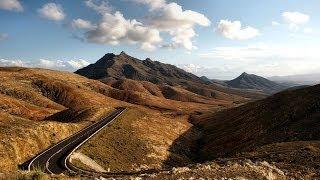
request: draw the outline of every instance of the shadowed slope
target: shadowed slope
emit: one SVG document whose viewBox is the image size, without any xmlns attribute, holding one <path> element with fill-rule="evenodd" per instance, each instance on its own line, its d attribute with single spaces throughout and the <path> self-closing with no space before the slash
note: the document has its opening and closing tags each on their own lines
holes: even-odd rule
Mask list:
<svg viewBox="0 0 320 180">
<path fill-rule="evenodd" d="M 260 90 L 266 93 L 271 94 L 279 92 L 288 88 L 289 88 L 289 86 L 285 86 L 269 80 L 265 78 L 252 74 L 243 73 L 238 77 L 236 79 L 229 81 L 224 82 L 231 87 L 235 88 L 244 89 Z"/>
<path fill-rule="evenodd" d="M 320 124 L 318 120 L 320 117 L 320 85 L 315 86 L 303 89 L 286 91 L 275 95 L 266 99 L 244 105 L 243 106 L 213 114 L 209 114 L 196 118 L 195 122 L 199 128 L 203 129 L 203 135 L 200 141 L 202 145 L 200 152 L 202 161 L 222 156 L 226 156 L 245 151 L 251 150 L 257 147 L 268 144 L 280 142 L 303 141 L 320 140 L 320 134 L 319 132 Z"/>
</svg>

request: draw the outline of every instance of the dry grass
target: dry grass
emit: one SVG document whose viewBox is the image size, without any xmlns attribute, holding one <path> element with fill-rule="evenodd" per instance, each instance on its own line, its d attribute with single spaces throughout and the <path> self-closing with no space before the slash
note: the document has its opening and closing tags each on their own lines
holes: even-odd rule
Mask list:
<svg viewBox="0 0 320 180">
<path fill-rule="evenodd" d="M 94 160 L 103 167 L 103 168 L 112 172 L 131 171 L 137 171 L 147 169 L 158 169 L 162 168 L 163 164 L 170 154 L 169 150 L 172 142 L 190 128 L 191 124 L 187 123 L 187 117 L 183 116 L 170 119 L 162 116 L 161 113 L 156 114 L 134 108 L 127 111 L 95 137 L 88 141 L 79 151 Z"/>
<path fill-rule="evenodd" d="M 320 161 L 320 141 L 295 141 L 293 142 L 287 142 L 275 143 L 263 146 L 258 148 L 253 151 L 240 153 L 234 156 L 240 158 L 247 158 L 262 161 L 268 161 L 275 162 L 278 167 L 285 169 L 290 169 L 292 172 L 299 173 L 303 176 L 311 172 L 313 172 L 319 176 L 320 176 L 319 171 L 318 173 Z"/>
<path fill-rule="evenodd" d="M 96 121 L 117 106 L 126 104 L 105 96 L 91 89 L 90 83 L 103 88 L 107 85 L 95 81 L 89 80 L 80 76 L 70 73 L 46 70 L 38 69 L 14 68 L 0 68 L 0 75 L 1 79 L 0 86 L 0 139 L 0 172 L 15 172 L 18 168 L 18 164 L 22 163 L 53 144 L 69 136 L 87 125 L 89 121 Z"/>
<path fill-rule="evenodd" d="M 38 122 L 26 119 L 24 119 L 4 113 L 0 113 L 0 136 L 2 140 L 0 142 L 0 166 L 1 172 L 12 172 L 18 170 L 18 165 L 24 162 L 46 148 L 59 141 L 74 133 L 79 130 L 86 125 L 84 124 L 67 124 L 55 122 Z"/>
</svg>

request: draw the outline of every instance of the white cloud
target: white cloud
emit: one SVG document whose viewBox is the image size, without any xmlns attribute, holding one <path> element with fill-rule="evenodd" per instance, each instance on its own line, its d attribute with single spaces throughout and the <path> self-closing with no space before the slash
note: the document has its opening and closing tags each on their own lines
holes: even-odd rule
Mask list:
<svg viewBox="0 0 320 180">
<path fill-rule="evenodd" d="M 113 12 L 113 9 L 106 0 L 102 1 L 99 5 L 92 0 L 86 0 L 86 5 L 102 15 L 102 19 L 98 22 L 96 27 L 85 33 L 85 38 L 90 42 L 101 44 L 109 44 L 113 45 L 126 44 L 138 44 L 142 50 L 151 51 L 155 50 L 158 47 L 167 47 L 174 48 L 183 47 L 189 50 L 196 49 L 196 48 L 193 44 L 192 39 L 197 35 L 193 27 L 197 25 L 204 26 L 209 26 L 211 22 L 209 19 L 202 14 L 189 10 L 183 10 L 181 6 L 175 3 L 168 3 L 164 0 L 129 0 L 137 3 L 147 5 L 149 8 L 149 15 L 141 21 L 138 21 L 134 19 L 126 19 L 120 11 Z M 160 33 L 165 33 L 171 36 L 171 41 L 160 46 L 160 44 L 163 40 L 160 35 Z"/>
<path fill-rule="evenodd" d="M 88 61 L 81 59 L 77 60 L 73 60 L 67 61 L 68 64 L 75 69 L 79 69 L 89 65 L 90 63 Z"/>
<path fill-rule="evenodd" d="M 259 30 L 249 26 L 244 28 L 243 29 L 240 21 L 236 21 L 220 20 L 220 21 L 218 24 L 216 31 L 226 38 L 234 40 L 245 40 L 254 38 L 260 34 Z"/>
<path fill-rule="evenodd" d="M 193 63 L 189 64 L 185 64 L 179 65 L 177 66 L 188 72 L 196 74 L 196 72 L 197 74 L 199 70 L 203 68 L 202 67 L 198 65 L 192 64 Z"/>
<path fill-rule="evenodd" d="M 81 68 L 86 66 L 90 64 L 90 63 L 86 61 L 81 59 L 77 60 L 67 60 L 69 61 L 55 60 L 41 59 L 36 63 L 31 66 L 33 67 L 37 67 L 51 69 L 58 70 L 73 71 Z"/>
<path fill-rule="evenodd" d="M 272 21 L 272 26 L 279 26 L 280 24 L 280 23 L 276 21 Z"/>
<path fill-rule="evenodd" d="M 141 47 L 140 48 L 145 51 L 149 51 L 150 52 L 156 50 L 157 47 L 156 46 L 149 43 L 142 43 Z"/>
<path fill-rule="evenodd" d="M 38 65 L 36 66 L 44 68 L 53 69 L 59 68 L 63 69 L 67 66 L 66 65 L 63 61 L 59 60 L 53 61 L 54 60 L 40 59 Z"/>
<path fill-rule="evenodd" d="M 166 1 L 164 0 L 131 0 L 137 3 L 148 5 L 150 6 L 151 10 L 153 10 L 165 7 L 166 5 Z"/>
<path fill-rule="evenodd" d="M 1 34 L 0 35 L 0 41 L 1 41 L 5 40 L 9 38 L 9 35 L 5 33 Z"/>
<path fill-rule="evenodd" d="M 286 22 L 291 23 L 289 24 L 294 24 L 298 25 L 307 23 L 309 21 L 310 17 L 309 15 L 298 12 L 284 12 L 282 15 L 282 16 Z"/>
<path fill-rule="evenodd" d="M 194 11 L 188 10 L 183 10 L 181 6 L 175 3 L 169 3 L 156 10 L 149 18 L 147 22 L 150 26 L 159 30 L 159 31 L 169 33 L 170 36 L 172 36 L 171 43 L 171 47 L 177 47 L 181 46 L 189 50 L 195 49 L 196 48 L 193 44 L 192 40 L 196 35 L 194 28 L 197 25 L 206 27 L 211 25 L 210 20 L 204 15 L 200 13 Z"/>
<path fill-rule="evenodd" d="M 158 30 L 148 27 L 144 26 L 143 24 L 139 22 L 134 19 L 130 20 L 125 19 L 123 15 L 119 12 L 115 12 L 114 14 L 109 13 L 105 13 L 100 21 L 97 25 L 97 27 L 91 30 L 86 33 L 86 37 L 88 41 L 100 44 L 107 44 L 116 45 L 125 43 L 128 44 L 140 44 L 141 48 L 151 50 L 154 46 L 163 41 Z"/>
<path fill-rule="evenodd" d="M 300 59 L 320 59 L 320 54 L 318 50 L 314 48 L 292 47 L 283 46 L 275 45 L 271 46 L 261 43 L 263 44 L 258 44 L 246 46 L 232 47 L 218 47 L 214 48 L 212 52 L 199 55 L 203 58 L 212 58 L 217 59 L 234 60 L 239 61 L 260 60 L 264 59 L 265 60 L 276 59 L 280 60 L 285 59 L 289 60 Z"/>
<path fill-rule="evenodd" d="M 43 17 L 50 20 L 56 21 L 60 21 L 64 19 L 66 15 L 65 14 L 61 5 L 53 3 L 48 3 L 44 5 L 43 5 L 41 9 L 38 9 L 38 13 Z"/>
<path fill-rule="evenodd" d="M 91 8 L 97 12 L 101 14 L 110 13 L 114 10 L 113 9 L 111 5 L 110 5 L 108 0 L 103 0 L 99 2 L 102 2 L 98 5 L 93 1 L 95 0 L 86 0 L 85 2 L 86 6 L 90 7 Z"/>
<path fill-rule="evenodd" d="M 71 26 L 76 29 L 93 29 L 97 26 L 94 25 L 89 21 L 79 18 L 77 19 L 76 19 L 71 22 Z"/>
<path fill-rule="evenodd" d="M 299 31 L 301 25 L 308 23 L 310 19 L 310 17 L 309 15 L 298 12 L 284 12 L 282 15 L 283 19 L 288 23 L 289 23 L 289 30 L 295 32 Z"/>
<path fill-rule="evenodd" d="M 26 63 L 24 61 L 20 60 L 14 60 L 0 59 L 0 66 L 13 67 L 15 66 L 24 67 L 26 66 Z"/>
<path fill-rule="evenodd" d="M 146 26 L 136 20 L 125 19 L 124 15 L 118 11 L 113 13 L 112 10 L 107 1 L 103 1 L 102 0 L 100 4 L 96 4 L 91 0 L 86 1 L 87 6 L 91 8 L 103 16 L 94 28 L 89 31 L 85 33 L 85 38 L 90 42 L 101 44 L 119 45 L 120 44 L 139 44 L 141 49 L 147 51 L 152 51 L 156 49 L 157 44 L 163 41 L 160 36 L 160 32 L 156 29 Z"/>
<path fill-rule="evenodd" d="M 18 0 L 0 0 L 0 9 L 9 10 L 16 11 L 20 12 L 23 11 L 23 7 L 22 6 Z"/>
<path fill-rule="evenodd" d="M 74 71 L 81 68 L 86 66 L 89 65 L 89 64 L 90 63 L 85 60 L 80 59 L 78 60 L 70 60 L 66 61 L 60 60 L 54 60 L 42 59 L 35 61 L 26 61 L 17 59 L 15 60 L 4 59 L 0 59 L 0 66 L 10 67 L 15 66 L 20 67 L 24 67 L 35 68 L 33 67 L 51 69 L 55 70 L 70 71 Z"/>
<path fill-rule="evenodd" d="M 320 70 L 320 61 L 319 63 L 320 55 L 318 48 L 302 47 L 293 47 L 281 45 L 276 45 L 256 44 L 256 45 L 233 47 L 217 47 L 211 52 L 198 55 L 202 58 L 216 61 L 215 63 L 227 64 L 233 68 L 229 71 L 239 72 L 238 73 L 245 71 L 262 75 L 267 76 L 281 75 L 300 74 L 308 73 L 312 72 L 316 72 Z M 226 60 L 229 63 L 225 63 Z"/>
</svg>

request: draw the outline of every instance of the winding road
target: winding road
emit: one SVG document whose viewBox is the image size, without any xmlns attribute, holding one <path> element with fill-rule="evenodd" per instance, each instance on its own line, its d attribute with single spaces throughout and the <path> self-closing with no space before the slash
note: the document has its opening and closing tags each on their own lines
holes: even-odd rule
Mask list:
<svg viewBox="0 0 320 180">
<path fill-rule="evenodd" d="M 53 146 L 21 165 L 20 164 L 20 168 L 24 170 L 29 170 L 40 169 L 45 171 L 46 173 L 59 174 L 70 170 L 67 165 L 68 159 L 72 152 L 74 151 L 93 136 L 100 131 L 119 116 L 125 111 L 125 108 L 119 108 L 114 111 L 106 117 L 102 119 L 102 120 L 91 125 L 82 130 L 68 138 L 65 139 Z"/>
</svg>

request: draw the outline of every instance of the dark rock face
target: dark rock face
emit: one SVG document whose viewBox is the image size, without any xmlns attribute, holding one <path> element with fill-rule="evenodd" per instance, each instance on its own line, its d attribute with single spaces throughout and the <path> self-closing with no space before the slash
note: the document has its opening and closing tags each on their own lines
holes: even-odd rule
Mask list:
<svg viewBox="0 0 320 180">
<path fill-rule="evenodd" d="M 269 80 L 265 78 L 252 74 L 248 74 L 244 72 L 243 74 L 242 74 L 238 77 L 237 78 L 230 81 L 226 81 L 226 84 L 231 87 L 235 88 L 244 89 L 249 89 L 260 90 L 264 92 L 269 94 L 273 94 L 289 88 L 290 87 L 285 86 Z"/>
</svg>

